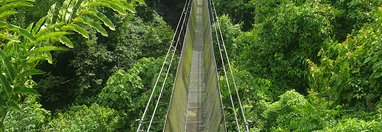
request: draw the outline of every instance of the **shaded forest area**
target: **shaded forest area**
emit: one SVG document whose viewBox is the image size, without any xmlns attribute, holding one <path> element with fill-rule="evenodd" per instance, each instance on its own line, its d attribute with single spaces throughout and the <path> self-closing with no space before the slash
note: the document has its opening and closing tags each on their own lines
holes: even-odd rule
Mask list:
<svg viewBox="0 0 382 132">
<path fill-rule="evenodd" d="M 143 111 L 163 60 L 167 48 L 170 44 L 184 1 L 168 0 L 127 1 L 119 0 L 103 0 L 107 5 L 101 4 L 93 0 L 1 0 L 0 15 L 1 72 L 0 109 L 1 129 L 7 131 L 117 131 L 136 130 L 140 116 Z M 228 52 L 234 68 L 234 72 L 251 131 L 382 131 L 382 1 L 377 0 L 214 0 L 218 13 L 222 14 L 219 18 Z M 163 102 L 168 102 L 176 69 L 172 68 L 163 96 Z M 225 109 L 229 130 L 235 130 L 232 108 L 227 105 Z M 161 103 L 156 116 L 162 118 L 166 113 L 168 103 Z M 158 119 L 153 124 L 153 130 L 161 130 L 164 119 Z M 228 91 L 222 91 L 223 103 L 229 104 Z M 220 77 L 221 86 L 225 88 L 224 77 Z M 218 63 L 220 72 L 222 71 L 220 62 Z M 10 6 L 4 6 L 11 3 L 17 3 Z"/>
</svg>

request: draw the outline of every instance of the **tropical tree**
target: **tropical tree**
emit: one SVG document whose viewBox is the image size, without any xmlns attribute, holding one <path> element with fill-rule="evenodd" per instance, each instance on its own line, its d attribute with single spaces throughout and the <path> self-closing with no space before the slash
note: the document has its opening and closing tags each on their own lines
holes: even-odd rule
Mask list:
<svg viewBox="0 0 382 132">
<path fill-rule="evenodd" d="M 0 3 L 0 42 L 1 46 L 0 53 L 1 59 L 0 72 L 1 70 L 0 79 L 1 86 L 0 89 L 0 128 L 4 129 L 3 121 L 11 109 L 19 109 L 17 104 L 23 101 L 24 95 L 39 95 L 33 88 L 35 84 L 31 77 L 33 75 L 43 74 L 43 71 L 36 69 L 36 65 L 42 61 L 47 61 L 52 64 L 52 56 L 51 51 L 64 51 L 74 47 L 73 43 L 68 37 L 70 34 L 77 33 L 85 38 L 89 37 L 88 29 L 94 29 L 103 36 L 109 36 L 103 25 L 107 27 L 111 30 L 115 30 L 115 27 L 108 17 L 100 11 L 104 9 L 109 9 L 126 16 L 127 12 L 135 12 L 134 7 L 137 3 L 142 5 L 143 1 L 139 1 L 107 0 L 65 0 L 60 8 L 55 5 L 57 4 L 53 4 L 47 15 L 35 23 L 31 23 L 25 29 L 6 20 L 9 16 L 17 14 L 17 8 L 28 7 L 33 6 L 34 0 L 2 0 Z M 59 46 L 59 43 L 64 44 Z"/>
</svg>

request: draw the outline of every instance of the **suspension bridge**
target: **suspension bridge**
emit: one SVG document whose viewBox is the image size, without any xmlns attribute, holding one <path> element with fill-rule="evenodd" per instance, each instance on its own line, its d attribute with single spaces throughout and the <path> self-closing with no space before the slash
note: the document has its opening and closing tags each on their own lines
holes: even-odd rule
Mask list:
<svg viewBox="0 0 382 132">
<path fill-rule="evenodd" d="M 229 105 L 233 109 L 235 125 L 236 125 L 235 131 L 244 131 L 249 132 L 248 125 L 240 98 L 225 45 L 223 36 L 214 5 L 211 0 L 186 0 L 182 12 L 181 16 L 178 22 L 172 42 L 168 49 L 158 77 L 157 78 L 144 111 L 138 125 L 137 132 L 150 131 L 164 88 L 169 73 L 177 50 L 181 43 L 183 44 L 176 74 L 175 80 L 162 129 L 165 132 L 224 132 L 228 131 L 225 115 L 224 105 Z M 229 92 L 230 104 L 223 104 L 221 96 L 221 91 L 219 83 L 216 60 L 220 60 L 224 73 L 226 90 Z M 218 47 L 219 55 L 215 60 L 214 49 L 214 45 Z M 149 119 L 146 119 L 148 114 L 148 109 L 154 107 L 154 109 Z M 154 92 L 159 89 L 159 95 L 154 101 Z M 234 101 L 235 97 L 239 104 L 237 112 Z M 169 62 L 169 64 L 165 70 L 165 62 Z M 160 86 L 159 82 L 160 78 L 164 80 Z M 236 97 L 233 96 L 232 92 L 236 92 Z M 159 75 L 166 72 L 164 77 Z M 234 91 L 232 91 L 230 86 L 233 86 Z M 216 26 L 211 25 L 216 22 Z M 238 120 L 241 115 L 241 121 Z"/>
</svg>

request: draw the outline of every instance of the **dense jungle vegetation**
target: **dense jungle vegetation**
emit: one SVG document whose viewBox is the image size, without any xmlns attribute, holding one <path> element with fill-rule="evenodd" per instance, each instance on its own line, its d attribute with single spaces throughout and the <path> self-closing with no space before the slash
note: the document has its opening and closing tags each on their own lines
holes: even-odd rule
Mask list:
<svg viewBox="0 0 382 132">
<path fill-rule="evenodd" d="M 0 57 L 1 61 L 0 88 L 0 131 L 135 131 L 140 117 L 159 71 L 167 48 L 170 44 L 176 24 L 185 1 L 173 0 L 7 0 L 0 0 Z M 214 0 L 220 20 L 239 90 L 250 125 L 250 131 L 382 131 L 382 0 Z M 173 68 L 164 92 L 163 102 L 168 102 L 176 69 Z M 232 117 L 232 109 L 226 105 L 226 115 L 230 131 L 235 131 Z M 162 102 L 156 117 L 165 117 L 167 104 Z M 154 129 L 162 129 L 164 118 L 153 122 Z M 224 105 L 230 101 L 226 91 L 222 91 Z M 220 81 L 225 81 L 221 76 Z"/>
</svg>

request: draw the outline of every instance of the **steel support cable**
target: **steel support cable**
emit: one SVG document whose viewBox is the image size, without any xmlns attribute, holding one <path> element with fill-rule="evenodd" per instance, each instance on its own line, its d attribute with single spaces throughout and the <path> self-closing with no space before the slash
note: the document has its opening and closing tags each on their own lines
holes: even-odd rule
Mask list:
<svg viewBox="0 0 382 132">
<path fill-rule="evenodd" d="M 223 119 L 225 131 L 227 132 L 227 129 L 226 120 L 224 106 L 221 95 L 222 91 L 221 90 L 219 81 L 217 81 L 218 89 L 219 93 L 218 96 L 220 100 L 220 103 L 223 114 Z M 212 0 L 207 0 L 209 1 L 208 3 L 208 7 L 210 15 L 210 22 L 212 27 L 213 23 L 215 23 L 214 19 L 214 15 L 213 13 L 211 3 L 212 5 Z M 218 77 L 219 77 L 219 73 L 217 72 L 217 68 L 215 65 L 215 69 L 217 76 Z M 216 36 L 216 40 L 218 43 L 218 39 Z M 213 54 L 214 58 L 216 57 Z M 211 46 L 213 47 L 213 45 Z M 213 49 L 215 48 L 211 48 Z"/>
<path fill-rule="evenodd" d="M 147 129 L 147 132 L 149 132 L 149 131 L 151 127 L 151 125 L 155 116 L 156 111 L 158 107 L 161 97 L 163 93 L 164 87 L 166 83 L 168 75 L 172 66 L 172 63 L 174 59 L 175 54 L 177 50 L 178 44 L 179 46 L 180 39 L 181 37 L 180 36 L 182 35 L 186 19 L 187 18 L 188 6 L 187 7 L 185 14 L 186 17 L 183 17 L 183 22 L 180 30 L 179 37 L 177 39 L 175 47 L 172 54 L 169 66 L 168 66 L 166 74 L 163 82 L 161 88 L 154 110 L 152 114 L 151 119 L 149 123 L 149 125 Z M 191 0 L 187 0 L 186 2 L 190 1 Z"/>
<path fill-rule="evenodd" d="M 151 102 L 152 98 L 154 94 L 158 83 L 164 68 L 165 64 L 167 61 L 168 56 L 173 46 L 175 38 L 176 38 L 178 32 L 179 26 L 183 17 L 185 16 L 183 15 L 185 11 L 187 3 L 185 3 L 185 4 L 182 11 L 181 17 L 178 22 L 177 25 L 174 36 L 173 37 L 171 41 L 171 43 L 168 49 L 164 60 L 162 64 L 161 69 L 156 80 L 155 84 L 151 93 L 148 101 L 145 107 L 145 109 L 141 118 L 139 121 L 139 124 L 136 132 L 138 132 L 140 131 L 143 124 L 143 121 L 145 117 L 149 106 Z"/>
<path fill-rule="evenodd" d="M 171 106 L 172 101 L 175 88 L 175 84 L 172 89 L 171 95 L 170 97 L 169 104 L 166 111 L 166 116 L 164 117 L 166 117 L 164 122 L 163 125 L 163 129 L 162 131 L 164 132 L 166 127 L 167 119 L 168 121 L 169 110 Z M 188 16 L 187 18 L 188 15 L 186 14 L 189 14 L 191 9 L 191 3 L 194 1 L 192 0 L 186 0 L 185 6 L 187 6 L 187 8 L 186 12 L 182 12 L 182 17 L 183 15 L 185 16 L 187 16 L 182 19 L 184 19 L 183 23 L 185 23 L 186 20 L 190 18 Z M 180 60 L 179 58 L 179 61 L 177 69 L 179 69 L 180 65 L 181 58 Z M 183 53 L 182 51 L 180 57 L 181 56 L 182 56 Z M 183 51 L 183 50 L 185 46 L 184 47 L 183 45 L 182 50 Z M 176 76 L 175 78 L 177 78 L 177 73 Z M 181 19 L 181 18 L 183 17 L 179 18 Z"/>
<path fill-rule="evenodd" d="M 221 28 L 220 25 L 219 18 L 217 16 L 216 10 L 213 4 L 212 3 L 212 7 L 216 16 L 217 22 L 218 20 L 217 25 L 219 30 L 221 41 L 222 39 L 222 43 L 227 61 L 231 76 L 233 82 L 237 97 L 243 118 L 245 124 L 246 132 L 249 132 L 249 128 L 248 123 L 246 119 L 241 101 L 240 95 L 239 95 L 235 79 L 234 78 L 232 68 L 230 64 L 230 62 L 226 48 L 223 35 L 222 34 Z"/>
<path fill-rule="evenodd" d="M 232 95 L 229 82 L 227 75 L 227 74 L 224 61 L 222 53 L 222 51 L 219 39 L 219 35 L 218 35 L 216 26 L 214 27 L 217 40 L 219 51 L 220 57 L 222 64 L 223 69 L 225 78 L 226 78 L 226 83 L 229 94 L 230 99 L 232 108 L 234 113 L 235 122 L 237 127 L 238 132 L 240 132 L 241 131 L 238 120 L 236 111 L 235 106 L 234 104 Z M 215 11 L 216 21 L 217 19 L 216 13 Z M 214 20 L 216 23 L 215 19 Z"/>
</svg>

